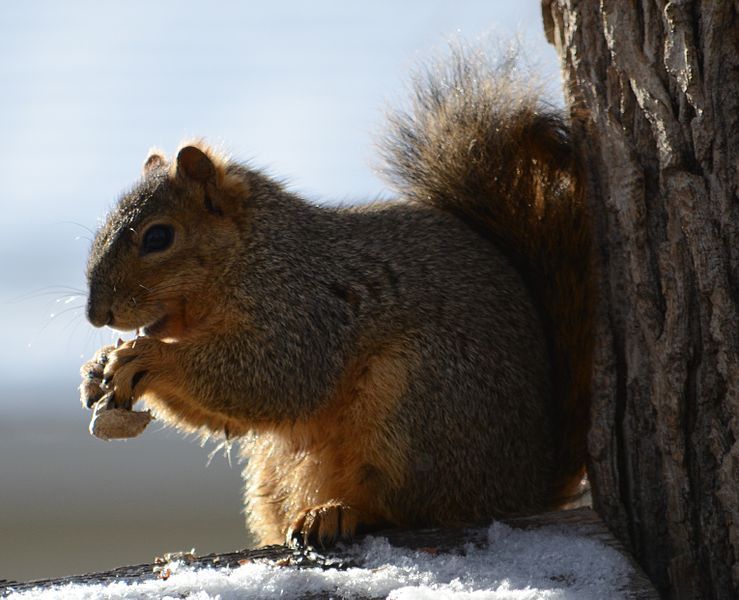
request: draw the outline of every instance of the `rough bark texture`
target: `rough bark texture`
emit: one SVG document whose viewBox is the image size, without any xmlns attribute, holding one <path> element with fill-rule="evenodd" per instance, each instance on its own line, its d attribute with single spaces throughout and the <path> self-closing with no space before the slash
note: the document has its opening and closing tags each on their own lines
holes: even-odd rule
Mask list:
<svg viewBox="0 0 739 600">
<path fill-rule="evenodd" d="M 739 315 L 739 205 L 737 198 L 739 179 L 739 13 L 737 1 L 585 0 L 542 0 L 546 33 L 559 52 L 567 97 L 588 173 L 600 273 L 600 298 L 589 447 L 589 469 L 595 507 L 617 536 L 627 543 L 664 596 L 675 598 L 739 598 Z"/>
</svg>

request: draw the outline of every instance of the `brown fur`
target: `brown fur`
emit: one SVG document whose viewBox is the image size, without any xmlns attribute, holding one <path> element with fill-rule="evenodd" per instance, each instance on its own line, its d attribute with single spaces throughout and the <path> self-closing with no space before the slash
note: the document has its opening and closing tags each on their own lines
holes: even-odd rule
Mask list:
<svg viewBox="0 0 739 600">
<path fill-rule="evenodd" d="M 264 542 L 326 543 L 383 525 L 415 526 L 468 523 L 490 517 L 554 509 L 571 494 L 582 472 L 589 382 L 593 298 L 587 222 L 581 197 L 578 169 L 565 124 L 507 71 L 489 71 L 461 55 L 447 72 L 427 79 L 418 90 L 415 113 L 395 118 L 388 148 L 389 170 L 406 201 L 343 209 L 320 208 L 304 202 L 258 171 L 232 161 L 199 141 L 182 146 L 171 163 L 157 150 L 146 159 L 142 180 L 122 198 L 96 237 L 88 267 L 88 316 L 93 324 L 141 330 L 147 335 L 105 352 L 83 367 L 82 402 L 91 406 L 108 389 L 124 407 L 144 397 L 161 417 L 180 428 L 239 440 L 246 463 L 247 522 Z"/>
<path fill-rule="evenodd" d="M 414 359 L 393 345 L 381 351 L 353 361 L 338 384 L 334 398 L 307 420 L 290 423 L 274 423 L 258 430 L 256 438 L 246 449 L 250 459 L 245 474 L 252 487 L 247 491 L 248 521 L 251 529 L 266 543 L 270 540 L 284 540 L 290 520 L 307 508 L 340 503 L 356 512 L 353 524 L 345 533 L 353 534 L 360 521 L 365 528 L 383 520 L 378 515 L 387 514 L 387 507 L 378 505 L 385 485 L 399 486 L 404 483 L 408 451 L 402 432 L 388 431 L 390 414 L 400 409 L 399 402 L 406 390 L 409 365 Z M 269 504 L 248 499 L 273 498 Z"/>
<path fill-rule="evenodd" d="M 497 78 L 485 77 L 491 67 L 485 57 L 461 49 L 443 72 L 423 78 L 424 85 L 417 87 L 412 113 L 396 115 L 385 148 L 388 175 L 408 196 L 458 215 L 500 246 L 522 274 L 537 303 L 549 335 L 559 422 L 561 478 L 558 492 L 564 499 L 576 493 L 584 473 L 594 328 L 595 286 L 591 250 L 591 231 L 583 191 L 581 167 L 566 124 L 560 112 L 546 105 L 533 90 L 532 80 L 511 70 L 509 65 L 497 70 Z"/>
</svg>

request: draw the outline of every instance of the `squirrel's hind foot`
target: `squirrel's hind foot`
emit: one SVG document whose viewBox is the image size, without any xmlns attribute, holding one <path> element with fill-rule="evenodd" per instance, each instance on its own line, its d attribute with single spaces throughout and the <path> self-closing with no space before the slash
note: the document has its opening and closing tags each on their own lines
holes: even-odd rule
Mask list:
<svg viewBox="0 0 739 600">
<path fill-rule="evenodd" d="M 286 542 L 289 546 L 302 548 L 309 547 L 325 549 L 335 545 L 338 541 L 349 541 L 359 533 L 377 529 L 386 524 L 384 520 L 361 510 L 338 502 L 330 502 L 302 510 L 287 530 Z"/>
</svg>

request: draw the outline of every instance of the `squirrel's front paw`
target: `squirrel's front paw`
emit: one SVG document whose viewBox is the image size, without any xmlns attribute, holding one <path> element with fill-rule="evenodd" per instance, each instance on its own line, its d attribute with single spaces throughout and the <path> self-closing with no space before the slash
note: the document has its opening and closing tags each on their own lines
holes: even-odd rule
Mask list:
<svg viewBox="0 0 739 600">
<path fill-rule="evenodd" d="M 137 400 L 142 396 L 153 371 L 161 363 L 161 347 L 163 343 L 155 339 L 144 337 L 140 337 L 124 343 L 109 353 L 103 370 L 101 386 L 104 392 L 113 391 L 115 405 L 120 408 L 130 409 Z"/>
<path fill-rule="evenodd" d="M 326 548 L 332 546 L 339 540 L 350 540 L 355 534 L 360 523 L 361 515 L 360 511 L 339 503 L 328 503 L 303 510 L 288 529 L 286 537 L 287 544 L 294 547 L 317 547 Z"/>
<path fill-rule="evenodd" d="M 82 381 L 79 387 L 81 403 L 87 408 L 91 408 L 107 393 L 103 386 L 103 373 L 111 353 L 115 350 L 116 346 L 111 345 L 104 347 L 96 352 L 92 359 L 83 364 L 80 370 Z"/>
</svg>

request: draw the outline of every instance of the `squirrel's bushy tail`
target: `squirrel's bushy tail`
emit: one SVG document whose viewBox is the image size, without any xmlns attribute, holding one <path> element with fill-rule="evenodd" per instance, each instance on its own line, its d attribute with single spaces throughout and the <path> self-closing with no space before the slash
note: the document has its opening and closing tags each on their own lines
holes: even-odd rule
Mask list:
<svg viewBox="0 0 739 600">
<path fill-rule="evenodd" d="M 590 229 L 585 209 L 579 162 L 563 115 L 540 100 L 540 91 L 519 71 L 515 56 L 494 65 L 481 54 L 458 49 L 450 60 L 416 78 L 412 109 L 391 117 L 391 129 L 383 143 L 385 171 L 394 185 L 408 198 L 454 213 L 497 243 L 521 272 L 540 310 L 549 338 L 555 388 L 557 431 L 561 432 L 560 473 L 553 492 L 554 499 L 572 498 L 584 473 L 593 341 L 594 285 L 591 262 Z"/>
</svg>

